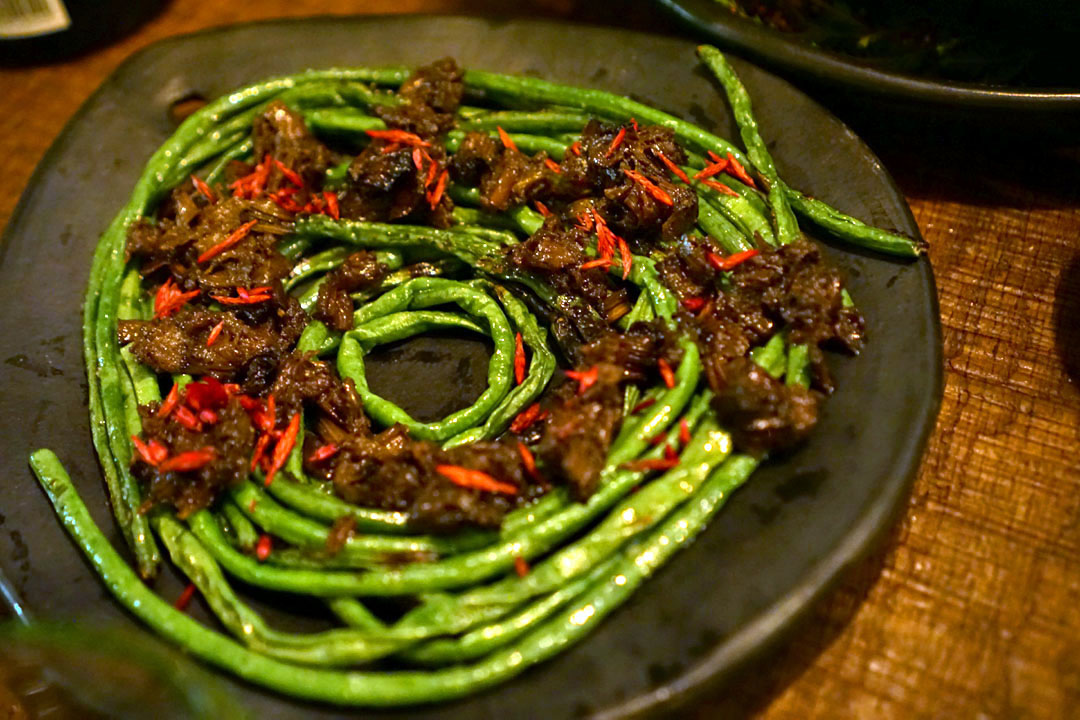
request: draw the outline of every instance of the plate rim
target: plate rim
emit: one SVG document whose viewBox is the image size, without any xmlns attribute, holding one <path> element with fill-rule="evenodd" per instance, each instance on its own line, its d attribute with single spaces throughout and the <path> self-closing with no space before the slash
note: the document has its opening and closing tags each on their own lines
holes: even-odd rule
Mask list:
<svg viewBox="0 0 1080 720">
<path fill-rule="evenodd" d="M 713 648 L 674 677 L 625 701 L 592 712 L 589 717 L 604 720 L 645 717 L 670 712 L 701 696 L 783 641 L 821 598 L 843 579 L 845 572 L 864 561 L 898 520 L 922 463 L 939 414 L 944 392 L 944 355 L 938 293 L 932 266 L 927 255 L 914 261 L 926 281 L 931 319 L 929 346 L 933 371 L 929 388 L 918 404 L 919 432 L 908 435 L 897 454 L 899 461 L 879 485 L 880 490 L 847 533 L 822 558 L 803 572 L 800 580 L 740 628 L 718 640 Z M 321 15 L 266 19 L 222 25 L 160 39 L 132 53 L 113 69 L 70 117 L 35 167 L 0 237 L 0 264 L 6 259 L 9 238 L 29 204 L 29 196 L 69 139 L 69 130 L 78 124 L 95 99 L 112 85 L 117 77 L 156 53 L 196 37 L 226 35 L 237 30 L 266 26 L 292 26 L 331 21 L 363 23 L 393 22 L 416 23 L 444 20 L 542 25 L 589 31 L 603 31 L 692 43 L 691 39 L 623 28 L 545 18 L 423 13 L 419 14 Z M 789 81 L 751 59 L 743 61 L 798 94 L 857 139 L 870 160 L 876 165 L 891 202 L 903 209 L 903 220 L 909 227 L 900 230 L 922 237 L 909 205 L 888 170 L 864 140 L 830 110 Z M 143 624 L 137 623 L 143 631 L 150 632 Z M 211 672 L 227 674 L 215 667 Z"/>
</svg>

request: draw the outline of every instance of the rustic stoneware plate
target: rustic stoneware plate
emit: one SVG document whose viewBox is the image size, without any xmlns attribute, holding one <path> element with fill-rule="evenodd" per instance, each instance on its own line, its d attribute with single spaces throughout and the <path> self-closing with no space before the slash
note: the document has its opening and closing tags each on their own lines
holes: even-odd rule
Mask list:
<svg viewBox="0 0 1080 720">
<path fill-rule="evenodd" d="M 100 233 L 127 197 L 147 157 L 174 129 L 169 106 L 194 94 L 210 98 L 258 79 L 312 67 L 422 63 L 450 54 L 465 66 L 536 76 L 625 93 L 731 137 L 733 124 L 721 94 L 696 62 L 692 43 L 621 31 L 525 21 L 502 22 L 460 18 L 399 17 L 294 21 L 247 25 L 164 41 L 129 59 L 83 106 L 51 148 L 21 199 L 0 246 L 0 432 L 4 440 L 0 494 L 0 564 L 28 609 L 37 616 L 73 618 L 90 623 L 135 623 L 107 592 L 64 533 L 25 463 L 30 450 L 52 446 L 66 464 L 97 521 L 119 547 L 122 543 L 108 509 L 88 430 L 87 393 L 80 353 L 80 309 L 91 253 Z M 730 502 L 692 547 L 679 555 L 582 644 L 496 689 L 463 701 L 399 712 L 364 713 L 364 717 L 505 718 L 626 717 L 675 706 L 745 662 L 776 638 L 845 568 L 858 561 L 894 518 L 905 498 L 941 400 L 942 359 L 936 296 L 929 262 L 900 262 L 828 248 L 828 254 L 849 276 L 851 292 L 867 318 L 869 343 L 859 359 L 833 358 L 839 387 L 811 440 L 795 454 L 771 461 Z M 737 63 L 782 174 L 791 184 L 867 221 L 917 236 L 918 230 L 904 200 L 874 155 L 849 129 L 786 83 L 743 62 Z M 429 338 L 383 353 L 372 381 L 422 414 L 444 411 L 446 399 L 479 392 L 469 376 L 484 347 Z M 356 713 L 302 704 L 237 682 L 237 689 L 260 717 L 345 717 Z M 295 629 L 319 628 L 326 620 L 312 607 L 303 619 L 266 593 L 254 593 L 274 624 Z M 156 584 L 162 596 L 172 599 L 184 584 L 167 570 Z M 423 385 L 429 392 L 409 399 L 409 388 Z M 189 611 L 212 623 L 197 601 Z"/>
</svg>

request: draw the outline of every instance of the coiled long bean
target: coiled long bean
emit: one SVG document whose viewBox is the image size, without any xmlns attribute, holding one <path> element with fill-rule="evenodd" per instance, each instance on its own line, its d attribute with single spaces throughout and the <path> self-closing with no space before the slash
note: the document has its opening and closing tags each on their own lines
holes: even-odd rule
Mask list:
<svg viewBox="0 0 1080 720">
<path fill-rule="evenodd" d="M 83 317 L 92 437 L 123 538 L 133 548 L 139 575 L 150 578 L 161 560 L 153 529 L 174 562 L 195 584 L 234 641 L 188 618 L 150 591 L 97 529 L 55 455 L 44 449 L 31 455 L 31 466 L 66 528 L 115 597 L 156 631 L 206 661 L 279 692 L 335 704 L 392 706 L 459 697 L 505 680 L 581 639 L 677 550 L 690 542 L 759 462 L 732 452 L 730 437 L 719 425 L 703 385 L 699 345 L 678 326 L 676 297 L 661 281 L 657 266 L 667 245 L 647 257 L 633 254 L 627 278 L 613 263 L 611 277 L 628 284 L 633 308 L 618 327 L 656 318 L 675 332 L 682 357 L 669 386 L 626 388 L 623 421 L 606 457 L 597 491 L 586 502 L 574 502 L 562 487 L 507 515 L 500 529 L 433 536 L 411 528 L 407 513 L 356 506 L 332 494 L 327 483 L 305 477 L 299 441 L 270 487 L 246 480 L 231 489 L 216 508 L 197 511 L 183 522 L 163 511 L 141 514 L 142 494 L 131 473 L 131 436 L 142 430 L 138 406 L 160 400 L 158 377 L 117 344 L 117 320 L 151 315 L 138 271 L 126 263 L 124 246 L 127 229 L 138 218 L 150 218 L 164 195 L 199 168 L 216 184 L 230 160 L 250 157 L 250 124 L 272 100 L 298 108 L 316 133 L 367 140 L 367 131 L 386 129 L 371 108 L 396 104 L 398 97 L 373 86 L 400 85 L 411 73 L 407 68 L 315 70 L 242 88 L 197 110 L 151 157 L 127 204 L 104 233 L 94 254 Z M 368 413 L 380 426 L 402 422 L 413 436 L 450 447 L 499 437 L 522 410 L 541 396 L 557 368 L 546 330 L 518 295 L 525 286 L 540 304 L 583 312 L 602 323 L 595 309 L 560 294 L 542 278 L 508 266 L 504 252 L 543 225 L 542 216 L 524 204 L 498 216 L 479 211 L 479 191 L 451 184 L 446 190 L 458 206 L 451 228 L 341 220 L 302 214 L 278 247 L 294 266 L 286 287 L 300 294 L 301 308 L 311 310 L 323 279 L 357 248 L 371 249 L 392 272 L 379 284 L 354 294 L 354 328 L 341 334 L 314 320 L 304 329 L 296 349 L 335 355 L 339 373 L 353 381 Z M 729 154 L 758 171 L 765 193 L 726 176 L 715 178 L 735 191 L 732 196 L 691 180 L 699 199 L 698 223 L 729 255 L 761 244 L 789 242 L 799 235 L 796 213 L 852 244 L 898 255 L 916 256 L 922 248 L 911 240 L 864 224 L 786 186 L 760 137 L 746 91 L 718 51 L 699 51 L 728 93 L 747 151 L 674 116 L 611 93 L 474 70 L 464 73 L 472 95 L 506 104 L 506 109 L 460 108 L 457 128 L 442 138 L 449 152 L 456 152 L 466 131 L 505 132 L 522 151 L 561 158 L 590 117 L 664 125 L 690 150 L 688 166 L 701 168 L 707 151 Z M 491 336 L 494 346 L 486 389 L 472 406 L 433 423 L 418 423 L 393 403 L 370 392 L 363 374 L 363 355 L 377 345 L 445 326 Z M 309 635 L 274 629 L 232 589 L 233 579 L 273 591 L 322 598 L 346 626 Z M 790 385 L 809 385 L 810 349 L 778 333 L 751 354 L 754 360 Z M 380 619 L 363 603 L 366 597 L 409 596 L 417 605 L 393 623 Z M 343 670 L 384 656 L 426 669 L 388 672 Z M 330 554 L 331 523 L 351 518 L 357 530 Z M 520 382 L 512 374 L 517 333 L 532 357 Z M 652 474 L 666 446 L 682 447 L 677 466 Z M 347 162 L 327 172 L 327 188 L 348 188 Z M 274 549 L 252 556 L 262 534 L 276 538 Z M 632 414 L 642 395 L 653 404 Z"/>
</svg>

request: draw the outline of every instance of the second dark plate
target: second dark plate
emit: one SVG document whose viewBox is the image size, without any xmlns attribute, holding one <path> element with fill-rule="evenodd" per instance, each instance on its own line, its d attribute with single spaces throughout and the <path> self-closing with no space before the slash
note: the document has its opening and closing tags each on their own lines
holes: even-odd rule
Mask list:
<svg viewBox="0 0 1080 720">
<path fill-rule="evenodd" d="M 922 116 L 932 128 L 942 121 L 957 122 L 984 132 L 1020 130 L 1037 142 L 1049 139 L 1067 139 L 1074 142 L 1075 134 L 1080 128 L 1080 91 L 1038 89 L 1019 87 L 997 87 L 927 78 L 880 70 L 860 63 L 855 58 L 809 45 L 781 32 L 731 14 L 716 0 L 655 0 L 698 37 L 738 53 L 787 76 L 833 92 L 827 99 L 830 107 L 857 113 L 868 103 L 877 106 L 877 112 L 869 112 L 876 119 L 886 119 L 889 112 Z"/>
</svg>

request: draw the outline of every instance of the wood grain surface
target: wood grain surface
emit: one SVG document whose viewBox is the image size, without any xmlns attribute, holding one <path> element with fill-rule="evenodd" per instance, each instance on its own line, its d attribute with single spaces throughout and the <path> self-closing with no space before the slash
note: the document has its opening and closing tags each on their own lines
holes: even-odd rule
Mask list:
<svg viewBox="0 0 1080 720">
<path fill-rule="evenodd" d="M 870 113 L 851 119 L 897 179 L 928 242 L 938 285 L 945 346 L 946 388 L 940 417 L 905 515 L 878 553 L 854 570 L 789 639 L 760 665 L 687 713 L 694 718 L 1080 718 L 1080 387 L 1080 154 L 1074 149 L 1033 148 L 1012 138 L 975 138 L 965 131 L 948 131 L 932 117 L 903 133 L 882 125 Z M 334 13 L 450 12 L 506 14 L 508 4 L 491 0 L 261 0 L 257 3 L 214 3 L 174 0 L 153 20 L 115 44 L 64 63 L 0 71 L 0 227 L 7 220 L 36 163 L 76 108 L 123 59 L 143 46 L 166 36 L 252 19 Z M 513 13 L 566 17 L 672 33 L 679 30 L 647 3 L 594 3 L 572 0 L 536 0 L 515 5 Z"/>
</svg>

